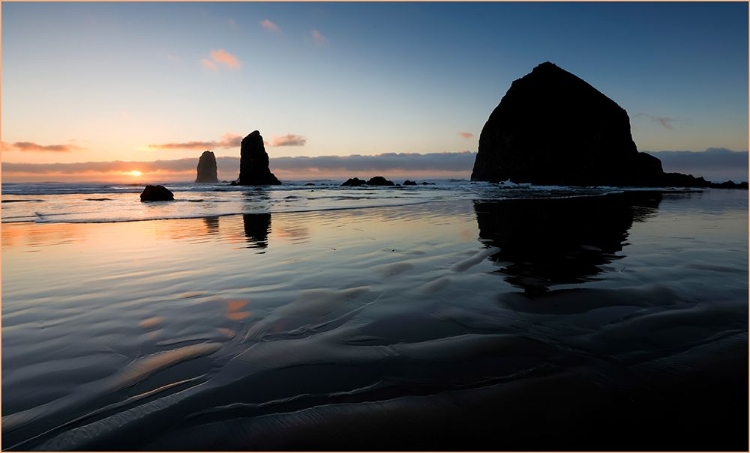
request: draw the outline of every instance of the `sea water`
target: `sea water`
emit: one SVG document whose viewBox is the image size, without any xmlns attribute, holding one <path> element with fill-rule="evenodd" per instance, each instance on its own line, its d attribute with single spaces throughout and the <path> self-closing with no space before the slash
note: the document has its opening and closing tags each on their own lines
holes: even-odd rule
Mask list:
<svg viewBox="0 0 750 453">
<path fill-rule="evenodd" d="M 746 191 L 544 187 L 434 179 L 430 185 L 340 188 L 340 181 L 304 181 L 262 188 L 209 184 L 166 184 L 175 194 L 175 202 L 140 203 L 140 185 L 3 184 L 2 201 L 2 443 L 4 449 L 168 449 L 172 450 L 447 449 L 523 450 L 528 449 L 747 449 L 748 200 Z"/>
</svg>

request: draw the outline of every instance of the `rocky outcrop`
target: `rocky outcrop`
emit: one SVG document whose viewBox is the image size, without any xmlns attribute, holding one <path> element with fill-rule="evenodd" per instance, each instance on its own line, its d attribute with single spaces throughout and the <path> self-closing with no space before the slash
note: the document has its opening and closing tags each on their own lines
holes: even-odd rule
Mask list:
<svg viewBox="0 0 750 453">
<path fill-rule="evenodd" d="M 376 186 L 395 186 L 395 184 L 391 181 L 381 176 L 376 176 L 374 177 L 373 177 L 367 181 L 367 185 Z"/>
<path fill-rule="evenodd" d="M 629 117 L 624 109 L 583 80 L 551 63 L 547 62 L 538 66 L 529 74 L 515 81 L 490 116 L 480 135 L 478 152 L 471 178 L 475 181 L 498 181 L 510 180 L 517 183 L 572 185 L 652 185 L 660 183 L 663 172 L 660 159 L 638 151 L 631 135 Z"/>
<path fill-rule="evenodd" d="M 244 138 L 241 143 L 241 148 L 240 171 L 238 185 L 279 185 L 281 183 L 269 169 L 269 157 L 265 150 L 263 139 L 258 130 L 256 130 Z"/>
<path fill-rule="evenodd" d="M 343 186 L 361 186 L 366 184 L 366 182 L 356 177 L 355 178 L 351 178 L 346 181 L 341 185 Z"/>
<path fill-rule="evenodd" d="M 172 192 L 168 189 L 161 185 L 147 185 L 144 189 L 140 196 L 140 200 L 143 202 L 152 201 L 169 201 L 174 200 L 174 196 Z"/>
<path fill-rule="evenodd" d="M 414 181 L 409 180 L 405 180 L 403 184 L 405 186 L 414 186 L 418 184 Z"/>
<path fill-rule="evenodd" d="M 207 150 L 203 152 L 199 159 L 197 167 L 197 174 L 196 183 L 217 183 L 218 181 L 216 157 L 213 152 Z"/>
</svg>

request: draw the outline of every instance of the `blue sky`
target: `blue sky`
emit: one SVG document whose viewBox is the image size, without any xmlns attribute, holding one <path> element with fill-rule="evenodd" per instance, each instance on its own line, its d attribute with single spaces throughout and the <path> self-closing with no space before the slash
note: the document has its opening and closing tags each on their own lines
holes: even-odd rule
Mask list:
<svg viewBox="0 0 750 453">
<path fill-rule="evenodd" d="M 362 155 L 475 152 L 482 126 L 513 81 L 548 60 L 582 78 L 627 109 L 635 142 L 641 151 L 683 150 L 702 151 L 710 147 L 748 150 L 748 3 L 241 3 L 2 3 L 2 120 L 3 162 L 45 165 L 112 161 L 135 162 L 196 158 L 207 148 L 222 156 L 238 156 L 237 139 L 257 129 L 263 134 L 271 158 L 281 158 Z"/>
</svg>

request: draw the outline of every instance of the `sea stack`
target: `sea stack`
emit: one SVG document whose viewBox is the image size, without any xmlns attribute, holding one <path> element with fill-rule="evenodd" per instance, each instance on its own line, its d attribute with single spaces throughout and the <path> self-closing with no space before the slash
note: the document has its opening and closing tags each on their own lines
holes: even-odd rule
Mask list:
<svg viewBox="0 0 750 453">
<path fill-rule="evenodd" d="M 281 183 L 269 169 L 269 157 L 265 150 L 263 138 L 257 129 L 243 139 L 241 143 L 241 155 L 240 164 L 239 185 L 279 185 Z"/>
<path fill-rule="evenodd" d="M 198 162 L 196 183 L 218 183 L 217 168 L 217 164 L 215 156 L 212 151 L 204 151 L 200 157 Z"/>
<path fill-rule="evenodd" d="M 531 73 L 515 81 L 490 116 L 482 130 L 471 180 L 496 182 L 508 180 L 518 183 L 561 185 L 656 185 L 662 181 L 663 171 L 659 159 L 638 151 L 631 135 L 629 118 L 626 111 L 612 100 L 578 77 L 546 61 L 534 68 Z"/>
</svg>

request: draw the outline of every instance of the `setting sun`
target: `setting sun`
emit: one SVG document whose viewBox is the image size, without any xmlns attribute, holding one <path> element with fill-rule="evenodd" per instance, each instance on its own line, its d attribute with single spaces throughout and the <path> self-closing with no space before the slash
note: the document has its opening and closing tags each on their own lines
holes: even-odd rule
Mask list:
<svg viewBox="0 0 750 453">
<path fill-rule="evenodd" d="M 127 174 L 136 177 L 143 175 L 141 174 L 143 173 L 137 170 L 133 170 L 125 173 Z"/>
</svg>

